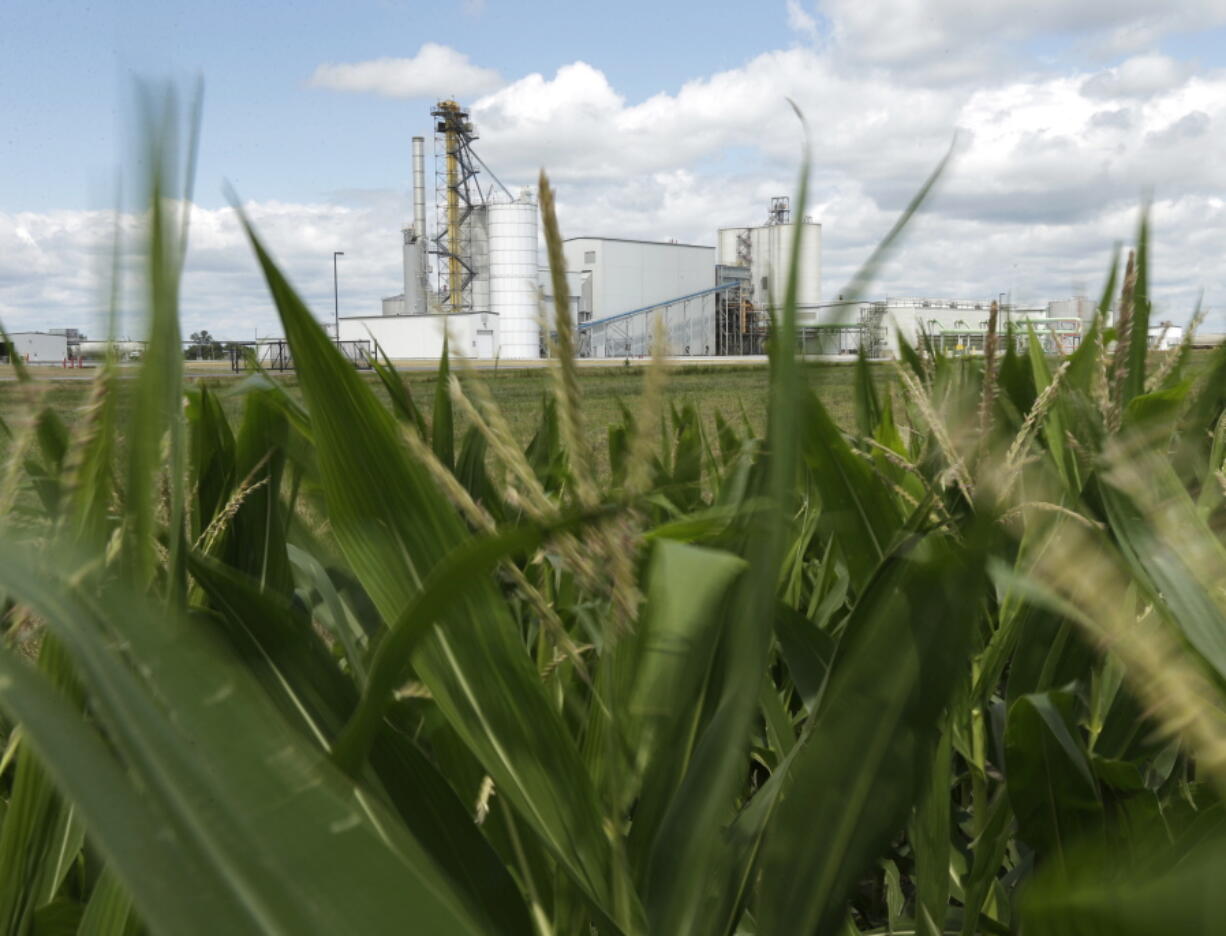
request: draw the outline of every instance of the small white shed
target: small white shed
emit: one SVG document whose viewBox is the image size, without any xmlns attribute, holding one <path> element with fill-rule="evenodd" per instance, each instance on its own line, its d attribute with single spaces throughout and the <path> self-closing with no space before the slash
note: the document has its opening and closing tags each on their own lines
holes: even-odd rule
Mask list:
<svg viewBox="0 0 1226 936">
<path fill-rule="evenodd" d="M 31 364 L 60 364 L 68 357 L 67 339 L 66 335 L 58 335 L 41 332 L 16 332 L 8 334 L 10 352 L 8 348 L 4 349 L 3 356 L 7 359 L 10 353 L 20 355 L 23 360 Z"/>
</svg>

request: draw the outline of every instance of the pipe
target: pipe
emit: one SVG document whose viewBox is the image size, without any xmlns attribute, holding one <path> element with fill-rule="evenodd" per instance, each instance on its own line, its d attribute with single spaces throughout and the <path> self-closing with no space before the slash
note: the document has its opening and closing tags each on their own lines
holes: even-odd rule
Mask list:
<svg viewBox="0 0 1226 936">
<path fill-rule="evenodd" d="M 426 232 L 424 138 L 416 135 L 412 140 L 412 162 L 414 209 L 413 215 L 415 234 L 420 238 L 425 238 Z"/>
</svg>

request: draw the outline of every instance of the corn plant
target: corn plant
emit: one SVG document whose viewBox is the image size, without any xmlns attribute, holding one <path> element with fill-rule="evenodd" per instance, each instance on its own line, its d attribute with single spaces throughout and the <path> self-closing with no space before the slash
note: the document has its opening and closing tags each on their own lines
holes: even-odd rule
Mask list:
<svg viewBox="0 0 1226 936">
<path fill-rule="evenodd" d="M 383 359 L 369 383 L 335 350 L 249 223 L 243 223 L 294 355 L 302 399 L 259 370 L 226 388 L 184 385 L 176 308 L 187 235 L 170 117 L 151 118 L 147 274 L 150 340 L 126 415 L 115 402 L 124 373 L 114 361 L 100 367 L 87 408 L 70 428 L 22 371 L 29 411 L 4 423 L 9 450 L 0 486 L 0 591 L 5 603 L 0 695 L 7 741 L 0 767 L 0 924 L 7 933 L 278 933 L 733 934 L 1218 932 L 1226 911 L 1212 875 L 1225 848 L 1220 800 L 1226 778 L 1224 547 L 1226 352 L 1215 352 L 1197 377 L 1186 345 L 1159 362 L 1148 357 L 1148 236 L 1144 223 L 1121 283 L 1112 271 L 1096 322 L 1078 349 L 1055 363 L 1032 336 L 991 326 L 982 359 L 950 359 L 929 342 L 907 347 L 884 389 L 867 360 L 855 367 L 856 425 L 837 426 L 793 359 L 796 270 L 775 323 L 766 434 L 717 415 L 712 438 L 694 408 L 667 405 L 663 361 L 648 369 L 640 406 L 607 430 L 610 477 L 596 475 L 567 318 L 560 315 L 553 388 L 528 446 L 517 445 L 488 387 L 444 357 L 429 407 Z M 552 192 L 542 175 L 540 198 L 560 309 L 567 306 Z M 845 294 L 862 293 L 935 175 Z M 232 424 L 220 395 L 241 399 L 242 417 Z"/>
</svg>

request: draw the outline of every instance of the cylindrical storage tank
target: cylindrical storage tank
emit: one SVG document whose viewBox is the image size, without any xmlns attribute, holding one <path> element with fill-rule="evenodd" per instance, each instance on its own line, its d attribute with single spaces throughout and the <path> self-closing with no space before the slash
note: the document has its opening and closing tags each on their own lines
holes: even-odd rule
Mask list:
<svg viewBox="0 0 1226 936">
<path fill-rule="evenodd" d="M 417 235 L 413 227 L 403 228 L 403 303 L 399 314 L 411 315 L 422 314 L 426 311 L 425 279 L 421 272 L 426 248 L 425 238 Z M 384 314 L 390 314 L 385 310 Z"/>
<path fill-rule="evenodd" d="M 739 265 L 741 261 L 738 249 L 740 238 L 748 233 L 748 228 L 723 228 L 718 231 L 717 263 L 721 265 Z"/>
<path fill-rule="evenodd" d="M 510 359 L 535 359 L 540 357 L 541 332 L 538 316 L 537 205 L 526 194 L 514 203 L 488 205 L 490 310 L 499 316 L 500 357 Z"/>
<path fill-rule="evenodd" d="M 796 224 L 778 224 L 758 229 L 759 236 L 755 245 L 754 267 L 767 277 L 769 297 L 762 295 L 759 282 L 755 291 L 758 301 L 765 300 L 780 309 L 786 297 L 787 283 L 791 262 Z M 820 225 L 812 222 L 800 222 L 801 236 L 797 291 L 797 317 L 799 322 L 812 323 L 816 321 L 817 305 L 821 302 L 820 279 Z M 765 257 L 758 254 L 764 247 Z"/>
<path fill-rule="evenodd" d="M 469 255 L 475 273 L 471 285 L 471 311 L 484 312 L 491 311 L 488 214 L 491 205 L 475 206 L 465 223 L 468 233 Z"/>
</svg>

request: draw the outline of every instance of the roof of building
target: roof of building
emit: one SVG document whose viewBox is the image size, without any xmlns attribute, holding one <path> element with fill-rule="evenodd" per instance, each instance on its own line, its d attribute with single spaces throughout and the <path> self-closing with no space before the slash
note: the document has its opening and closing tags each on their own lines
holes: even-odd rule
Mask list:
<svg viewBox="0 0 1226 936">
<path fill-rule="evenodd" d="M 563 242 L 578 241 L 584 240 L 644 244 L 662 246 L 681 247 L 712 250 L 717 249 L 713 246 L 680 243 L 672 241 L 657 241 L 641 239 L 611 237 L 587 235 L 565 238 Z"/>
</svg>

